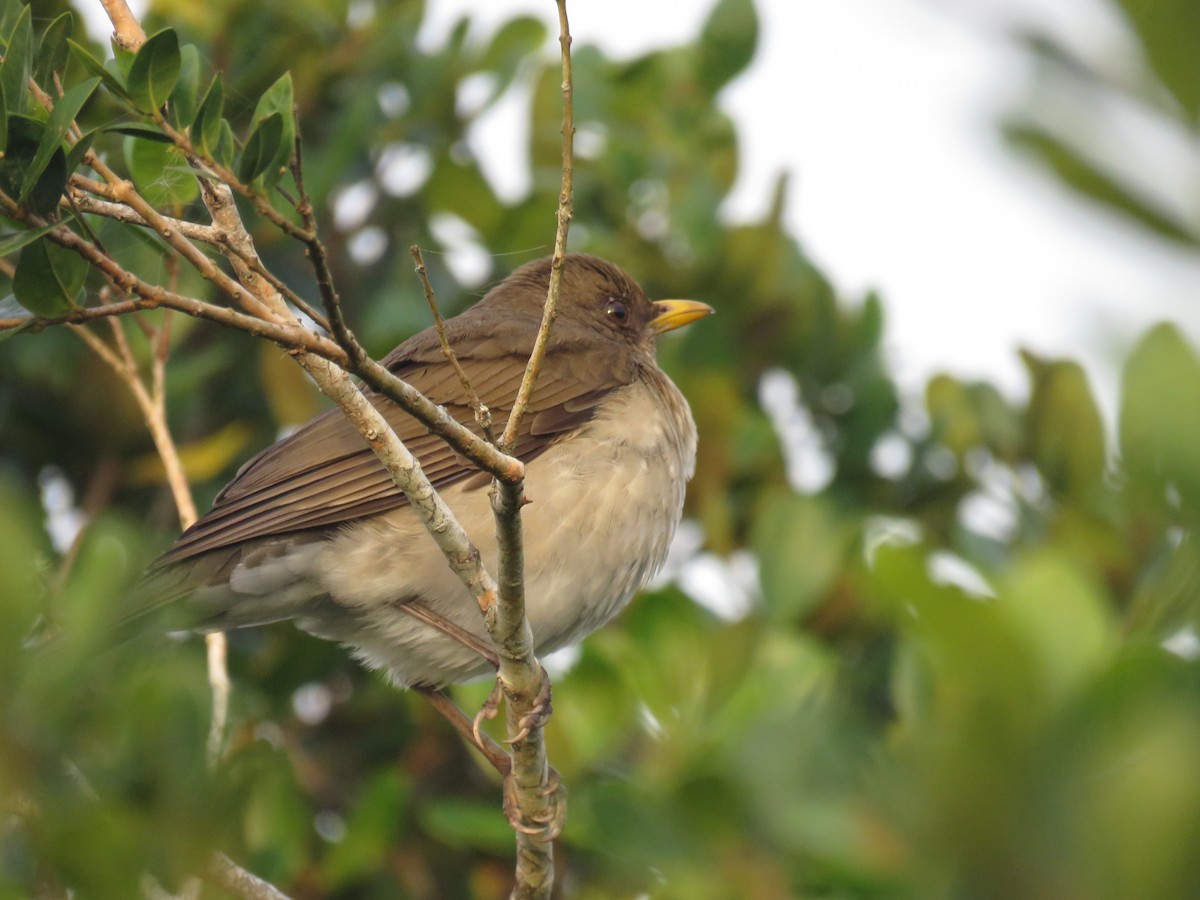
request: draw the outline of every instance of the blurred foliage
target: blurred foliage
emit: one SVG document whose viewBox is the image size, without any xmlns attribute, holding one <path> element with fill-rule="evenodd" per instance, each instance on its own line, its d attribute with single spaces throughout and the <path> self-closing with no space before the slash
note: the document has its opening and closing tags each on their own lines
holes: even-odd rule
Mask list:
<svg viewBox="0 0 1200 900">
<path fill-rule="evenodd" d="M 729 223 L 720 210 L 738 169 L 738 140 L 719 93 L 752 59 L 758 27 L 751 0 L 721 0 L 693 43 L 614 60 L 576 34 L 576 114 L 580 132 L 573 247 L 617 259 L 657 295 L 708 300 L 721 314 L 660 347 L 661 359 L 691 400 L 702 438 L 687 514 L 704 529 L 707 563 L 752 558 L 757 575 L 747 613 L 718 617 L 671 584 L 644 597 L 590 641 L 557 686 L 548 747 L 571 792 L 569 823 L 558 848 L 560 894 L 575 897 L 1175 898 L 1200 895 L 1199 647 L 1200 355 L 1169 323 L 1142 337 L 1125 365 L 1118 427 L 1106 430 L 1084 372 L 1074 361 L 1027 356 L 1029 399 L 1015 402 L 989 384 L 937 376 L 918 400 L 901 402 L 882 360 L 880 298 L 842 299 L 781 225 L 786 179 L 760 222 Z M 506 897 L 513 846 L 494 779 L 420 699 L 396 692 L 335 648 L 284 625 L 232 634 L 233 721 L 226 758 L 214 773 L 203 762 L 208 706 L 200 642 L 150 634 L 115 645 L 101 625 L 176 527 L 149 441 L 123 388 L 74 335 L 62 329 L 11 337 L 0 354 L 0 896 L 132 897 L 145 876 L 176 889 L 214 846 L 296 897 Z M 196 85 L 195 128 L 211 127 L 201 99 L 217 89 L 239 140 L 261 128 L 289 89 L 295 94 L 307 170 L 352 322 L 377 353 L 427 324 L 406 246 L 433 248 L 433 282 L 448 313 L 469 305 L 486 283 L 549 249 L 558 185 L 559 76 L 544 26 L 522 17 L 484 35 L 462 20 L 440 45 L 418 44 L 424 3 L 157 1 L 146 25 L 175 27 L 185 48 L 177 74 L 149 62 L 126 82 L 151 101 L 176 83 Z M 168 406 L 201 502 L 208 500 L 248 454 L 317 408 L 308 384 L 274 347 L 191 320 L 173 323 Z M 1085 72 L 1095 89 L 1130 92 L 1195 136 L 1197 67 L 1178 48 L 1200 46 L 1190 4 L 1123 3 L 1148 70 L 1130 84 Z M 511 89 L 530 88 L 531 190 L 517 201 L 499 198 L 476 161 L 471 126 Z M 1012 136 L 1050 161 L 1072 185 L 1173 240 L 1196 243 L 1197 225 L 1146 203 L 1059 134 L 1024 126 Z M 195 211 L 194 200 L 144 134 L 95 133 L 95 145 L 166 205 Z M 205 284 L 163 265 L 156 245 L 97 222 L 111 252 L 142 275 L 204 296 Z M 264 226 L 255 233 L 270 267 L 308 297 L 313 293 L 301 251 Z M 817 488 L 788 479 L 799 427 L 829 473 Z M 28 38 L 53 51 L 63 3 L 39 0 Z M 91 127 L 118 115 L 109 91 L 97 91 L 80 114 Z M 68 88 L 99 76 L 75 52 L 66 61 Z M 40 243 L 27 244 L 16 266 L 55 270 Z M 81 286 L 58 281 L 46 304 L 73 303 Z M 1064 66 L 1065 52 L 1033 40 L 1047 65 Z M 482 703 L 487 684 L 457 691 L 467 709 Z M 64 535 L 73 492 L 85 526 Z M 14 15 L 0 22 L 2 36 L 25 27 Z M 17 90 L 0 71 L 9 113 Z M 49 62 L 36 55 L 30 71 L 44 79 Z M 76 28 L 72 40 L 103 56 Z"/>
<path fill-rule="evenodd" d="M 1191 0 L 1108 0 L 1118 18 L 1128 27 L 1126 33 L 1088 47 L 1040 28 L 1017 31 L 1015 38 L 1036 64 L 1025 96 L 1004 122 L 1003 133 L 1012 147 L 1049 171 L 1071 191 L 1149 230 L 1152 234 L 1194 251 L 1200 250 L 1200 210 L 1195 203 L 1196 179 L 1183 171 L 1193 159 L 1200 122 L 1200 69 L 1195 64 L 1195 51 L 1200 35 L 1200 7 Z"/>
</svg>

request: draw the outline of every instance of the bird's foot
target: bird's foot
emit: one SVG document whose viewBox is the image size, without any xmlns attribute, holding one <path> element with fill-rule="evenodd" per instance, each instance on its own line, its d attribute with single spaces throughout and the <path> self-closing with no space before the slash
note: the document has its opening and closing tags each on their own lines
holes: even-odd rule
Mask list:
<svg viewBox="0 0 1200 900">
<path fill-rule="evenodd" d="M 498 677 L 491 691 L 479 711 L 475 716 L 472 723 L 472 732 L 477 746 L 482 745 L 483 741 L 481 730 L 482 725 L 485 720 L 490 721 L 496 717 L 503 694 L 502 685 Z"/>
<path fill-rule="evenodd" d="M 532 730 L 544 728 L 552 712 L 552 688 L 548 674 L 544 668 L 539 665 L 539 672 L 540 678 L 538 691 L 534 698 L 533 704 L 529 711 L 517 721 L 518 733 L 503 742 L 512 745 L 526 739 Z"/>
<path fill-rule="evenodd" d="M 552 712 L 552 689 L 550 679 L 544 668 L 539 666 L 540 674 L 539 687 L 531 708 L 517 722 L 518 733 L 502 742 L 511 745 L 526 740 L 532 730 L 544 727 Z M 498 677 L 495 684 L 473 721 L 472 730 L 477 746 L 481 743 L 480 730 L 484 721 L 490 721 L 496 717 L 503 694 L 502 685 Z"/>
<path fill-rule="evenodd" d="M 544 783 L 538 788 L 537 795 L 545 805 L 541 811 L 526 815 L 521 809 L 519 799 L 519 790 L 512 772 L 504 777 L 504 795 L 503 810 L 508 821 L 513 829 L 540 842 L 552 842 L 560 836 L 566 821 L 567 807 L 567 791 L 558 772 L 552 767 L 547 767 Z"/>
</svg>

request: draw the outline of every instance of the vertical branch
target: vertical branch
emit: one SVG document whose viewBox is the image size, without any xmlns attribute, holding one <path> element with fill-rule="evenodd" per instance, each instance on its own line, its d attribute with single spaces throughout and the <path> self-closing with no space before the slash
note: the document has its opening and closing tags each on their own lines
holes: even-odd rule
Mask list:
<svg viewBox="0 0 1200 900">
<path fill-rule="evenodd" d="M 550 711 L 550 685 L 534 654 L 534 641 L 525 610 L 523 542 L 520 511 L 526 501 L 523 482 L 496 481 L 492 500 L 500 556 L 498 578 L 499 601 L 488 613 L 489 630 L 500 652 L 499 681 L 506 700 L 506 724 L 512 751 L 509 816 L 517 833 L 516 883 L 511 897 L 526 900 L 550 897 L 554 879 L 553 842 L 565 815 L 564 796 L 547 762 L 543 728 Z M 563 263 L 573 203 L 573 88 L 566 0 L 557 0 L 563 73 L 562 176 L 557 215 L 557 226 L 548 291 L 541 324 L 517 397 L 501 439 L 501 449 L 511 451 L 548 345 L 549 334 L 557 313 Z"/>
<path fill-rule="evenodd" d="M 550 330 L 556 316 L 569 227 L 573 214 L 573 139 L 575 131 L 573 115 L 573 80 L 570 50 L 572 41 L 570 34 L 565 0 L 556 0 L 559 14 L 562 73 L 563 120 L 561 129 L 562 145 L 562 170 L 556 232 L 548 291 L 541 326 L 500 445 L 502 450 L 510 451 L 514 443 L 546 351 Z"/>
</svg>

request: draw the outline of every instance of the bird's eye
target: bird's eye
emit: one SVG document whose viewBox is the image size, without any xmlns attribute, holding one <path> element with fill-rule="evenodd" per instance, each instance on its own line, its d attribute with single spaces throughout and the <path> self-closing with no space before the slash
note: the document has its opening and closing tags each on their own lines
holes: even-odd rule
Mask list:
<svg viewBox="0 0 1200 900">
<path fill-rule="evenodd" d="M 622 300 L 615 298 L 609 298 L 605 313 L 621 324 L 627 319 L 628 313 L 626 305 Z"/>
</svg>

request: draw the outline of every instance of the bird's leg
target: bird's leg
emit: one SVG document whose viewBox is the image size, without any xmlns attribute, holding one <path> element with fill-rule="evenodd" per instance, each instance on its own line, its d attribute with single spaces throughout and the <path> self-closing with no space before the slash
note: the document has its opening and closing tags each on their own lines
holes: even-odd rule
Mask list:
<svg viewBox="0 0 1200 900">
<path fill-rule="evenodd" d="M 476 722 L 470 719 L 442 690 L 423 686 L 417 686 L 413 688 L 424 695 L 435 709 L 446 719 L 462 738 L 482 753 L 488 761 L 507 781 L 511 771 L 511 760 L 507 752 L 491 737 L 479 731 Z"/>
<path fill-rule="evenodd" d="M 394 603 L 398 608 L 425 624 L 441 632 L 469 649 L 473 650 L 489 662 L 492 667 L 499 669 L 499 660 L 495 650 L 489 643 L 445 617 L 435 612 L 418 600 L 404 600 Z"/>
<path fill-rule="evenodd" d="M 484 717 L 484 713 L 490 706 L 493 717 L 501 695 L 498 682 L 482 712 L 472 720 L 441 690 L 424 686 L 414 686 L 467 742 L 479 750 L 503 779 L 503 811 L 512 828 L 537 840 L 547 842 L 557 839 L 561 833 L 566 817 L 566 790 L 559 774 L 553 767 L 547 767 L 545 785 L 540 791 L 541 796 L 550 798 L 548 812 L 542 815 L 527 817 L 522 814 L 518 804 L 516 784 L 513 779 L 510 756 L 496 741 L 479 730 L 480 719 Z"/>
</svg>

